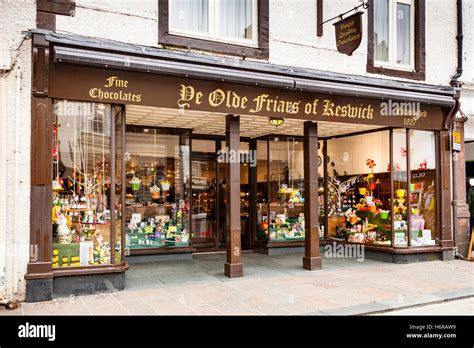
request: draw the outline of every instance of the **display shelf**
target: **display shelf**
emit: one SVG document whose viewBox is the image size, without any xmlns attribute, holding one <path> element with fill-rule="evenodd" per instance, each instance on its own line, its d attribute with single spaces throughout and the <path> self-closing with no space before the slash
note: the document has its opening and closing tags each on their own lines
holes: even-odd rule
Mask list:
<svg viewBox="0 0 474 348">
<path fill-rule="evenodd" d="M 142 244 L 131 244 L 127 246 L 128 248 L 133 249 L 155 248 L 175 247 L 184 247 L 189 246 L 188 242 L 172 242 L 168 243 L 162 243 Z"/>
<path fill-rule="evenodd" d="M 82 208 L 71 208 L 67 209 L 61 209 L 62 212 L 85 212 L 89 210 L 90 210 L 92 209 Z"/>
<path fill-rule="evenodd" d="M 109 225 L 112 223 L 110 222 L 97 222 L 93 223 L 87 222 L 71 222 L 74 224 L 91 225 Z"/>
<path fill-rule="evenodd" d="M 304 241 L 305 239 L 305 237 L 290 237 L 286 238 L 270 238 L 270 241 L 275 242 L 292 241 Z"/>
</svg>

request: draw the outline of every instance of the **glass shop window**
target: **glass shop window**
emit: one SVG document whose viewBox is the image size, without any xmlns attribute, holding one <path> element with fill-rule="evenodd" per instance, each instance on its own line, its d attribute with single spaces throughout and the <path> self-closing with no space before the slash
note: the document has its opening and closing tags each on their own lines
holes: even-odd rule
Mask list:
<svg viewBox="0 0 474 348">
<path fill-rule="evenodd" d="M 112 263 L 113 247 L 117 251 L 115 255 L 120 261 L 120 231 L 115 239 L 117 243 L 112 246 L 111 229 L 112 216 L 111 211 L 111 196 L 114 194 L 111 189 L 111 151 L 112 129 L 112 106 L 99 104 L 62 101 L 57 101 L 54 106 L 53 129 L 52 139 L 53 143 L 53 166 L 52 181 L 53 196 L 52 219 L 52 264 L 54 268 L 108 264 Z M 100 131 L 96 127 L 100 123 Z"/>
<path fill-rule="evenodd" d="M 125 219 L 126 245 L 129 250 L 145 248 L 178 247 L 185 247 L 189 245 L 189 225 L 190 169 L 189 134 L 168 134 L 160 130 L 137 127 L 127 127 L 126 138 L 126 151 L 124 156 L 126 172 L 125 185 Z"/>
<path fill-rule="evenodd" d="M 258 42 L 257 37 L 257 20 L 258 4 L 257 0 L 170 0 L 169 4 L 170 22 L 170 33 L 186 36 L 216 41 L 221 41 L 252 46 L 257 46 Z"/>
<path fill-rule="evenodd" d="M 411 212 L 410 221 L 411 247 L 426 246 L 431 246 L 436 244 L 437 219 L 436 206 L 436 170 L 435 133 L 431 131 L 409 130 L 410 144 L 410 200 Z"/>
<path fill-rule="evenodd" d="M 269 206 L 268 229 L 270 240 L 274 242 L 297 240 L 304 240 L 305 235 L 304 214 L 304 168 L 303 143 L 301 140 L 293 138 L 279 139 L 276 138 L 269 141 L 269 158 L 268 165 L 269 169 L 268 196 Z"/>
<path fill-rule="evenodd" d="M 414 36 L 414 0 L 374 0 L 374 41 L 375 65 L 400 69 L 412 70 L 414 65 L 414 47 L 415 43 Z"/>
<path fill-rule="evenodd" d="M 268 142 L 259 140 L 257 143 L 257 182 L 256 199 L 257 215 L 256 238 L 257 241 L 268 241 L 268 170 L 268 152 L 267 150 Z"/>
<path fill-rule="evenodd" d="M 207 140 L 193 139 L 192 142 L 192 226 L 192 238 L 215 238 L 216 230 L 216 208 L 217 184 L 216 151 L 216 141 Z"/>
<path fill-rule="evenodd" d="M 393 155 L 393 184 L 394 188 L 393 205 L 393 222 L 394 244 L 395 247 L 406 247 L 408 244 L 408 227 L 407 222 L 408 214 L 408 197 L 407 156 L 407 137 L 406 129 L 393 129 Z"/>
<path fill-rule="evenodd" d="M 391 221 L 390 178 L 389 131 L 384 131 L 331 139 L 327 141 L 328 181 L 328 218 L 327 235 L 329 239 L 339 240 L 360 243 L 367 243 L 379 245 L 391 245 Z"/>
</svg>

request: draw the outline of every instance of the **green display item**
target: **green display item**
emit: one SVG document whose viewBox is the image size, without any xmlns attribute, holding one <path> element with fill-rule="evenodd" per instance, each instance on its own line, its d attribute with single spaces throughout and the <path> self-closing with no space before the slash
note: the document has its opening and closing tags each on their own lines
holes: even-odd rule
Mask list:
<svg viewBox="0 0 474 348">
<path fill-rule="evenodd" d="M 135 249 L 152 248 L 171 247 L 187 247 L 189 244 L 186 242 L 179 242 L 167 243 L 165 244 L 160 242 L 156 242 L 151 244 L 146 245 L 142 244 L 141 245 L 137 244 L 134 244 L 127 246 L 131 249 Z"/>
<path fill-rule="evenodd" d="M 306 238 L 302 236 L 300 237 L 289 237 L 285 239 L 291 241 L 296 240 L 303 240 Z"/>
<path fill-rule="evenodd" d="M 388 210 L 387 212 L 381 212 L 380 215 L 380 219 L 384 220 L 388 219 L 389 214 Z"/>
<path fill-rule="evenodd" d="M 52 250 L 56 249 L 58 250 L 58 254 L 59 266 L 62 266 L 62 260 L 63 256 L 68 258 L 68 262 L 70 262 L 72 256 L 73 257 L 79 257 L 80 255 L 80 243 L 61 244 L 57 243 L 53 243 L 52 246 Z"/>
</svg>

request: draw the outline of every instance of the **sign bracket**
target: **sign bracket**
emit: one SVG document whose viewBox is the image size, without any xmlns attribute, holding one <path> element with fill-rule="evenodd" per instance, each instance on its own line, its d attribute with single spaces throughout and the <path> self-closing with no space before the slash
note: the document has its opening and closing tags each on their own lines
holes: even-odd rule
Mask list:
<svg viewBox="0 0 474 348">
<path fill-rule="evenodd" d="M 353 11 L 357 12 L 359 8 L 367 9 L 369 7 L 369 3 L 364 0 L 365 1 L 361 4 L 347 11 L 320 23 L 319 26 L 321 27 L 325 24 L 334 20 L 339 19 L 337 20 L 342 20 L 344 16 L 352 12 Z"/>
</svg>

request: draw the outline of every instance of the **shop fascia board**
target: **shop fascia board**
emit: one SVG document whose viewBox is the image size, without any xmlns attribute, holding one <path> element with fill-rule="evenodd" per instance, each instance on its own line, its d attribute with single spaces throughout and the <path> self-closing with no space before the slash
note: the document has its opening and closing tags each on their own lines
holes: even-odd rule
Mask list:
<svg viewBox="0 0 474 348">
<path fill-rule="evenodd" d="M 349 75 L 305 69 L 286 67 L 267 63 L 222 57 L 213 57 L 197 53 L 176 51 L 121 43 L 104 39 L 87 38 L 75 36 L 67 36 L 55 34 L 46 34 L 46 40 L 54 44 L 54 62 L 75 64 L 163 74 L 233 83 L 253 85 L 283 89 L 351 96 L 360 96 L 385 100 L 421 102 L 422 103 L 450 107 L 455 103 L 453 99 L 459 91 L 449 86 L 438 86 L 426 84 L 420 84 L 402 81 L 370 78 L 356 75 Z"/>
<path fill-rule="evenodd" d="M 320 80 L 325 80 L 350 84 L 366 85 L 395 89 L 409 90 L 439 94 L 450 95 L 454 95 L 454 89 L 450 86 L 433 85 L 404 81 L 376 78 L 366 76 L 346 74 L 303 68 L 284 66 L 263 62 L 218 56 L 214 56 L 185 51 L 181 51 L 128 44 L 107 39 L 86 37 L 74 35 L 69 35 L 53 33 L 43 30 L 34 30 L 34 32 L 41 33 L 46 36 L 46 40 L 55 44 L 69 45 L 70 46 L 91 48 L 97 50 L 104 50 L 131 54 L 135 55 L 160 58 L 185 62 L 206 64 L 212 66 L 231 67 L 237 69 L 252 70 L 255 72 L 262 72 L 297 77 Z"/>
</svg>

